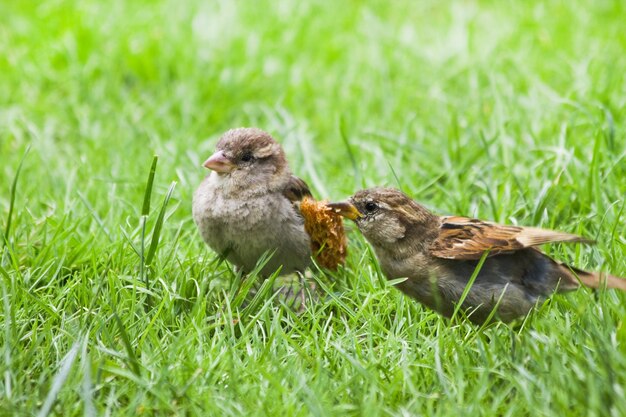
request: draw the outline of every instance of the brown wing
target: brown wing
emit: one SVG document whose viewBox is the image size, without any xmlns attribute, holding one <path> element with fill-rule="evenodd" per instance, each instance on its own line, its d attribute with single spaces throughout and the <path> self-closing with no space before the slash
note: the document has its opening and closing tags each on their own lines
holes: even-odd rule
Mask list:
<svg viewBox="0 0 626 417">
<path fill-rule="evenodd" d="M 576 235 L 555 231 L 536 228 L 501 225 L 463 217 L 442 217 L 438 238 L 430 246 L 430 253 L 436 257 L 452 259 L 469 260 L 480 259 L 484 252 L 489 250 L 489 256 L 506 253 L 510 253 L 525 248 L 555 242 L 575 242 L 592 243 L 592 241 Z"/>
<path fill-rule="evenodd" d="M 283 195 L 292 202 L 297 202 L 301 201 L 305 197 L 313 197 L 307 184 L 301 179 L 292 175 L 288 183 L 283 192 Z"/>
</svg>

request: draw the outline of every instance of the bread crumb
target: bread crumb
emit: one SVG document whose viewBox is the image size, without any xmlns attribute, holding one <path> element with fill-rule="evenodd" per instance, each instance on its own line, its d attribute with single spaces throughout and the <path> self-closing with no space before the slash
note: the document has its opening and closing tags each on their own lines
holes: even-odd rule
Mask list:
<svg viewBox="0 0 626 417">
<path fill-rule="evenodd" d="M 347 253 L 347 242 L 343 225 L 343 217 L 326 206 L 326 201 L 316 201 L 309 197 L 305 197 L 300 204 L 300 210 L 304 220 L 304 226 L 311 239 L 311 246 L 314 257 L 319 266 L 332 270 L 336 270 L 338 266 L 344 264 Z"/>
</svg>

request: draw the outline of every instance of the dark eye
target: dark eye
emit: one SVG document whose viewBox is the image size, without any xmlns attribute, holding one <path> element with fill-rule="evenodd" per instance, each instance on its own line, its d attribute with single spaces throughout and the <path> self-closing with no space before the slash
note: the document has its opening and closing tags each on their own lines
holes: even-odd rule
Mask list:
<svg viewBox="0 0 626 417">
<path fill-rule="evenodd" d="M 369 201 L 371 202 L 367 202 L 364 207 L 367 212 L 371 213 L 377 210 L 378 209 L 378 205 L 376 203 Z"/>
<path fill-rule="evenodd" d="M 253 158 L 253 156 L 251 152 L 246 152 L 240 157 L 241 161 L 246 162 L 250 162 Z"/>
</svg>

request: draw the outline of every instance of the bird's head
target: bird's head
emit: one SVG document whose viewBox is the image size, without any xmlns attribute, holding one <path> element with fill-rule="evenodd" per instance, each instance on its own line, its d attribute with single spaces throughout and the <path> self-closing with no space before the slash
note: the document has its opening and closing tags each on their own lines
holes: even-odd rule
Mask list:
<svg viewBox="0 0 626 417">
<path fill-rule="evenodd" d="M 372 188 L 359 191 L 347 200 L 339 203 L 330 203 L 329 206 L 341 215 L 354 221 L 367 240 L 376 248 L 389 248 L 403 241 L 408 237 L 412 240 L 419 240 L 426 237 L 431 228 L 435 225 L 437 217 L 411 199 L 405 194 L 395 188 Z"/>
<path fill-rule="evenodd" d="M 219 177 L 240 189 L 248 188 L 256 186 L 271 186 L 271 182 L 282 176 L 288 169 L 286 158 L 281 146 L 273 139 L 271 135 L 257 128 L 237 128 L 225 132 L 217 143 L 215 153 L 206 160 L 203 165 L 207 168 L 216 172 Z"/>
</svg>

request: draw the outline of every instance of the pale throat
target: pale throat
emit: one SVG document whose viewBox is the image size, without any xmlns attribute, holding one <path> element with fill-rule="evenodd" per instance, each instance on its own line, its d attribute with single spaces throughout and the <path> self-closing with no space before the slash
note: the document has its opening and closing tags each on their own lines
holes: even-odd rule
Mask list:
<svg viewBox="0 0 626 417">
<path fill-rule="evenodd" d="M 208 183 L 212 188 L 221 190 L 225 196 L 230 197 L 243 198 L 256 196 L 271 192 L 280 187 L 284 181 L 272 181 L 274 175 L 270 175 L 266 172 L 261 172 L 261 175 L 256 175 L 252 172 L 242 173 L 244 175 L 237 175 L 237 170 L 230 173 L 219 173 L 213 170 L 208 177 Z"/>
</svg>

